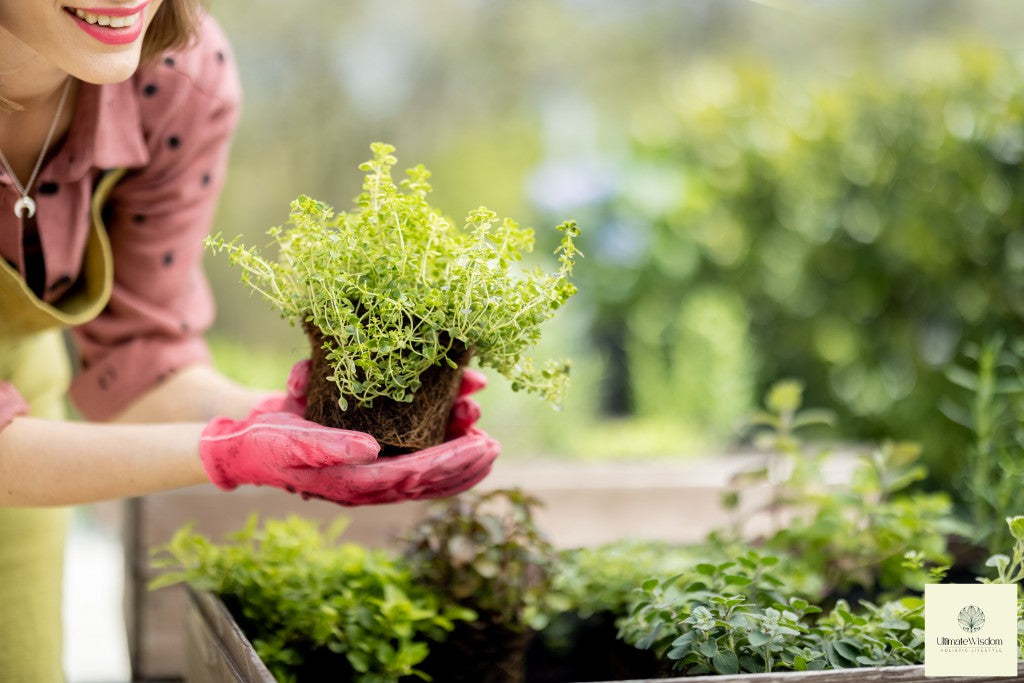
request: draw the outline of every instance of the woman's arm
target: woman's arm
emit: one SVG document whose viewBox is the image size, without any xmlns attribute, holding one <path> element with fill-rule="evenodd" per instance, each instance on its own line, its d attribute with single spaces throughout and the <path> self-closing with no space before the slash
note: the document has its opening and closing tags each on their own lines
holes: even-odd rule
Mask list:
<svg viewBox="0 0 1024 683">
<path fill-rule="evenodd" d="M 262 402 L 258 410 L 250 410 L 268 394 L 241 387 L 210 370 L 196 366 L 147 393 L 120 414 L 121 424 L 67 422 L 15 416 L 0 432 L 0 505 L 67 505 L 134 496 L 210 481 L 227 490 L 245 484 L 267 485 L 344 505 L 366 505 L 451 496 L 476 484 L 487 475 L 501 447 L 480 430 L 472 429 L 473 414 L 452 420 L 466 423 L 466 432 L 442 444 L 406 455 L 377 460 L 379 445 L 369 434 L 325 427 L 305 420 L 292 410 L 294 377 L 289 380 L 289 392 Z M 220 415 L 204 422 L 206 412 L 249 413 L 243 420 Z M 191 420 L 165 423 L 127 423 L 148 418 Z M 474 382 L 464 382 L 466 392 L 474 390 Z"/>
<path fill-rule="evenodd" d="M 0 505 L 72 505 L 133 496 L 209 482 L 199 455 L 199 439 L 206 423 L 216 416 L 243 417 L 268 393 L 241 386 L 206 366 L 191 366 L 141 396 L 114 419 L 121 424 L 85 423 L 18 417 L 0 432 Z"/>
<path fill-rule="evenodd" d="M 199 440 L 204 427 L 203 423 L 117 425 L 69 422 L 18 416 L 0 432 L 0 505 L 71 505 L 140 495 L 209 481 L 199 456 Z"/>
</svg>

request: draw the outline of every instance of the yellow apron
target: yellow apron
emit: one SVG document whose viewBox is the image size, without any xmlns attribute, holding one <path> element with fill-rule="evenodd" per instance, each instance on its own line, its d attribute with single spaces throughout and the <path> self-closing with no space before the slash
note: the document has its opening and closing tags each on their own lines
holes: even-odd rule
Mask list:
<svg viewBox="0 0 1024 683">
<path fill-rule="evenodd" d="M 101 215 L 102 205 L 124 170 L 107 173 L 99 183 L 92 199 L 92 223 L 78 284 L 55 306 L 39 300 L 29 289 L 17 271 L 0 258 L 0 380 L 12 383 L 28 402 L 32 415 L 57 419 L 64 418 L 64 397 L 72 375 L 60 329 L 89 321 L 103 309 L 110 297 L 113 272 L 111 250 Z M 64 680 L 62 657 L 62 584 L 63 554 L 68 514 L 68 508 L 0 508 L 0 683 L 56 683 Z"/>
</svg>

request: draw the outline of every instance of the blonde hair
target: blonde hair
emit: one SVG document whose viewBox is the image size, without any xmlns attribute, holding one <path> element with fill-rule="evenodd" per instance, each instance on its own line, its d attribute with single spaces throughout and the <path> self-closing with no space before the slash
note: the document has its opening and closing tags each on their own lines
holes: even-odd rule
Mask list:
<svg viewBox="0 0 1024 683">
<path fill-rule="evenodd" d="M 200 18 L 202 0 L 164 0 L 150 23 L 142 45 L 141 60 L 144 63 L 152 61 L 168 50 L 187 47 L 195 37 Z M 3 95 L 1 83 L 0 86 L 0 112 L 9 112 L 19 110 L 20 106 Z"/>
</svg>

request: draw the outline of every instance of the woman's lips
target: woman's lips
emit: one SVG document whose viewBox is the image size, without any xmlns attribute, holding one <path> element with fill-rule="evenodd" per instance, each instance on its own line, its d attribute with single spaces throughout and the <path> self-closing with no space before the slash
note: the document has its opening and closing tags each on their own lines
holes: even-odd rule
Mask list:
<svg viewBox="0 0 1024 683">
<path fill-rule="evenodd" d="M 139 38 L 144 27 L 143 14 L 147 2 L 131 7 L 76 8 L 66 7 L 65 9 L 79 27 L 86 33 L 95 39 L 107 45 L 123 45 L 131 43 Z"/>
</svg>

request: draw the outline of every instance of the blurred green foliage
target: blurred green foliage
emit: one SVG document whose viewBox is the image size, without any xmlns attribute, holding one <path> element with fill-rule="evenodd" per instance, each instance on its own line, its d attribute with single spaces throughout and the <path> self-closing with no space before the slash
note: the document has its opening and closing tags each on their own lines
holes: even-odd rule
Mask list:
<svg viewBox="0 0 1024 683">
<path fill-rule="evenodd" d="M 959 389 L 942 403 L 942 412 L 970 435 L 970 443 L 956 473 L 965 518 L 969 520 L 973 530 L 972 542 L 992 554 L 1001 551 L 1012 544 L 1011 530 L 1005 523 L 1007 514 L 1024 508 L 1024 382 L 1024 339 L 1007 340 L 996 334 L 981 345 L 966 348 L 962 358 L 947 370 L 948 379 Z"/>
<path fill-rule="evenodd" d="M 680 72 L 663 114 L 672 120 L 659 134 L 637 139 L 629 160 L 644 174 L 662 173 L 677 179 L 672 203 L 651 206 L 627 192 L 615 197 L 609 210 L 628 213 L 648 225 L 650 250 L 638 261 L 630 292 L 617 291 L 603 303 L 608 310 L 630 309 L 623 317 L 636 340 L 659 332 L 662 353 L 685 358 L 693 341 L 683 327 L 666 336 L 663 315 L 633 316 L 638 301 L 648 309 L 668 309 L 712 282 L 743 302 L 731 326 L 742 334 L 747 324 L 756 359 L 758 388 L 784 375 L 802 377 L 813 401 L 836 408 L 846 437 L 875 438 L 892 435 L 923 441 L 933 462 L 953 464 L 965 443 L 936 406 L 950 388 L 943 370 L 962 346 L 999 330 L 1015 336 L 1024 329 L 1024 195 L 1016 191 L 1024 182 L 1024 64 L 1016 54 L 972 45 L 924 41 L 882 61 L 863 61 L 839 84 L 809 76 L 791 77 L 771 65 L 738 58 L 699 62 Z M 722 333 L 730 324 L 719 320 L 714 330 Z M 717 366 L 703 362 L 705 376 Z"/>
<path fill-rule="evenodd" d="M 459 216 L 482 203 L 534 226 L 572 215 L 588 235 L 577 271 L 580 292 L 540 352 L 574 358 L 572 387 L 562 414 L 505 391 L 498 381 L 480 395 L 484 426 L 502 439 L 506 453 L 634 456 L 694 451 L 724 444 L 770 382 L 789 375 L 804 380 L 809 402 L 835 408 L 846 438 L 894 437 L 922 442 L 932 473 L 943 477 L 961 456 L 966 436 L 935 408 L 948 387 L 942 369 L 964 345 L 996 327 L 1012 336 L 1020 325 L 1024 239 L 1020 236 L 1021 68 L 1014 31 L 1024 16 L 1024 6 L 993 0 L 643 0 L 579 0 L 293 1 L 286 10 L 270 0 L 215 0 L 211 6 L 235 46 L 247 100 L 215 229 L 256 240 L 285 217 L 289 201 L 302 192 L 344 206 L 358 193 L 357 165 L 371 140 L 388 139 L 403 150 L 403 163 L 422 163 L 434 170 L 435 200 L 448 215 Z M 248 301 L 233 272 L 211 261 L 208 268 L 220 303 L 217 333 L 226 357 L 254 353 L 302 357 L 305 341 L 257 300 Z"/>
</svg>

